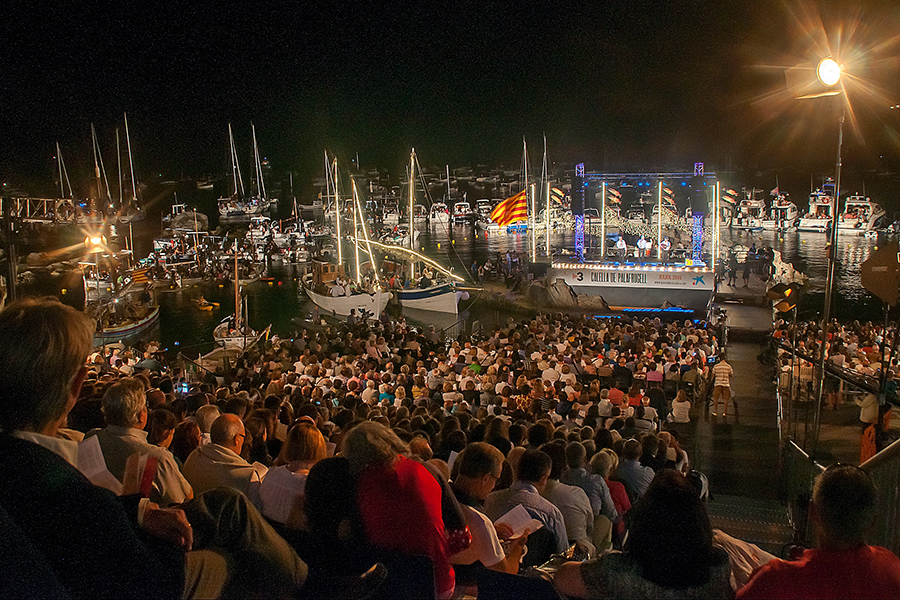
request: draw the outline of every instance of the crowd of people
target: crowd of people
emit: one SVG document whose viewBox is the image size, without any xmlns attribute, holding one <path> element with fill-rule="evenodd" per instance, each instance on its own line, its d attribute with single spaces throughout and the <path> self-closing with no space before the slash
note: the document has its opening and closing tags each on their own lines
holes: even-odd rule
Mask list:
<svg viewBox="0 0 900 600">
<path fill-rule="evenodd" d="M 505 583 L 489 576 L 514 577 L 557 556 L 557 566 L 542 571 L 559 593 L 575 597 L 731 597 L 764 597 L 790 588 L 790 569 L 757 548 L 712 529 L 703 503 L 709 485 L 680 444 L 694 408 L 712 398 L 726 400 L 732 370 L 723 359 L 718 328 L 703 322 L 620 321 L 545 315 L 500 327 L 485 340 L 446 343 L 387 319 L 308 332 L 243 355 L 229 372 L 207 373 L 202 382 L 185 382 L 181 372 L 131 366 L 124 372 L 90 348 L 91 323 L 82 314 L 55 301 L 31 299 L 12 303 L 0 316 L 0 461 L 10 476 L 0 482 L 0 518 L 9 524 L 10 535 L 1 545 L 5 576 L 14 576 L 25 595 L 202 597 L 233 595 L 316 597 L 459 597 Z M 896 594 L 900 587 L 900 560 L 856 540 L 873 501 L 854 471 L 856 529 L 840 529 L 834 497 L 846 502 L 846 491 L 829 492 L 825 476 L 814 499 L 833 551 L 851 543 L 855 565 L 874 555 L 880 578 L 864 589 Z M 833 574 L 816 588 L 826 594 L 842 581 Z M 874 567 L 862 565 L 852 577 L 862 586 Z M 804 558 L 818 570 L 828 556 L 824 552 Z M 769 563 L 751 579 L 751 569 Z"/>
</svg>

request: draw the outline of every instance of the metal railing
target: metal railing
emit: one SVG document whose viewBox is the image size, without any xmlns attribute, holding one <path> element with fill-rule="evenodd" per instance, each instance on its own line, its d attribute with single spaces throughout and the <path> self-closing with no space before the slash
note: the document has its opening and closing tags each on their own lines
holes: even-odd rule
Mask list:
<svg viewBox="0 0 900 600">
<path fill-rule="evenodd" d="M 816 476 L 823 471 L 825 467 L 811 459 L 809 455 L 792 440 L 787 440 L 782 452 L 782 487 L 783 502 L 788 506 L 788 518 L 794 532 L 794 542 L 807 547 L 811 546 L 811 535 L 809 519 L 809 504 L 812 494 L 812 484 Z"/>
<path fill-rule="evenodd" d="M 869 473 L 876 487 L 877 492 L 876 501 L 876 519 L 868 540 L 870 544 L 885 547 L 896 554 L 900 553 L 900 440 L 899 439 L 859 466 Z"/>
</svg>

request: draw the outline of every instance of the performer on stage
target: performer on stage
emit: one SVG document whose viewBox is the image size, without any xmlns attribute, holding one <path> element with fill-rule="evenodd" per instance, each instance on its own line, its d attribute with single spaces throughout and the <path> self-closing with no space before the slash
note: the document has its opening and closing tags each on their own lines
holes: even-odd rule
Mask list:
<svg viewBox="0 0 900 600">
<path fill-rule="evenodd" d="M 671 241 L 667 235 L 660 243 L 661 257 L 662 263 L 667 266 L 669 263 L 669 254 L 671 250 L 672 246 Z"/>
<path fill-rule="evenodd" d="M 618 257 L 619 262 L 624 265 L 627 249 L 627 245 L 623 237 L 619 235 L 616 246 Z"/>
</svg>

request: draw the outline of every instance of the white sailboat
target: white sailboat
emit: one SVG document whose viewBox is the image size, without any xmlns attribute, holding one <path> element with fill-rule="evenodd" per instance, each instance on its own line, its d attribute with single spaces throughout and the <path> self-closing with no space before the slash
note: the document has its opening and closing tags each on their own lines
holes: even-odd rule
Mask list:
<svg viewBox="0 0 900 600">
<path fill-rule="evenodd" d="M 381 290 L 376 279 L 372 293 L 348 293 L 349 286 L 342 286 L 339 282 L 345 276 L 341 246 L 342 237 L 338 228 L 337 244 L 338 250 L 338 264 L 320 260 L 312 260 L 311 279 L 303 282 L 302 289 L 315 305 L 334 316 L 349 316 L 352 309 L 356 314 L 368 314 L 377 318 L 386 306 L 391 297 L 390 293 Z M 361 223 L 372 266 L 375 266 L 365 218 L 360 207 L 355 181 L 352 184 L 354 234 L 353 238 L 356 276 L 357 285 L 362 285 L 363 281 L 359 258 L 358 230 Z M 337 160 L 333 161 L 334 177 L 333 183 L 336 197 L 338 197 Z M 335 214 L 336 223 L 340 224 L 340 214 Z M 340 203 L 336 202 L 334 206 L 336 211 L 340 210 Z M 327 173 L 327 177 L 331 177 L 331 173 Z"/>
<path fill-rule="evenodd" d="M 424 271 L 419 288 L 396 290 L 397 298 L 402 307 L 414 309 L 445 313 L 457 314 L 459 296 L 455 287 L 451 282 L 433 282 L 434 276 L 426 277 L 428 271 Z M 410 156 L 409 176 L 408 206 L 409 214 L 414 214 L 415 204 L 415 176 L 417 164 L 415 150 L 413 149 Z M 410 251 L 415 254 L 415 239 L 408 239 Z M 415 275 L 416 266 L 415 262 L 410 262 L 411 275 Z"/>
<path fill-rule="evenodd" d="M 255 165 L 257 177 L 257 194 L 249 198 L 245 197 L 245 191 L 231 126 L 229 122 L 229 139 L 233 177 L 233 192 L 231 196 L 219 198 L 218 205 L 220 216 L 227 217 L 237 217 L 261 214 L 269 208 L 269 202 L 265 195 L 262 173 L 255 133 L 255 128 L 252 124 Z"/>
</svg>

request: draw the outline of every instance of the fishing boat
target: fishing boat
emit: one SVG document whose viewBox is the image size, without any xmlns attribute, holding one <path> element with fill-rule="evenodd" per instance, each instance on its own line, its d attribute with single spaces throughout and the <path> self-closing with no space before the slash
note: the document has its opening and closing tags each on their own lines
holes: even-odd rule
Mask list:
<svg viewBox="0 0 900 600">
<path fill-rule="evenodd" d="M 833 200 L 832 196 L 820 189 L 817 189 L 810 194 L 807 213 L 800 218 L 798 223 L 797 230 L 803 232 L 825 232 L 832 220 L 832 204 Z"/>
<path fill-rule="evenodd" d="M 391 298 L 391 293 L 378 290 L 371 293 L 358 293 L 346 294 L 344 290 L 335 290 L 339 287 L 338 280 L 347 278 L 343 266 L 313 258 L 309 280 L 304 281 L 303 290 L 318 307 L 330 314 L 347 317 L 353 309 L 357 315 L 362 315 L 364 311 L 369 314 L 377 317 L 386 306 Z"/>
<path fill-rule="evenodd" d="M 847 198 L 844 209 L 839 216 L 838 227 L 841 232 L 864 234 L 876 230 L 880 221 L 885 215 L 883 208 L 869 198 L 862 195 L 852 195 Z"/>
<path fill-rule="evenodd" d="M 376 281 L 371 283 L 372 292 L 359 291 L 364 286 L 359 256 L 360 246 L 358 231 L 362 229 L 365 247 L 374 271 L 378 273 L 374 266 L 375 259 L 369 238 L 367 221 L 360 205 L 355 181 L 351 181 L 353 217 L 353 235 L 349 236 L 353 241 L 357 291 L 353 292 L 349 283 L 343 286 L 342 282 L 347 279 L 344 269 L 342 235 L 337 235 L 337 264 L 321 259 L 313 259 L 309 273 L 303 280 L 301 288 L 317 307 L 335 316 L 349 316 L 351 310 L 360 315 L 363 311 L 377 317 L 386 306 L 391 297 L 390 293 L 381 290 Z M 337 181 L 337 161 L 334 162 L 335 181 Z"/>
<path fill-rule="evenodd" d="M 271 328 L 271 324 L 261 332 L 257 332 L 250 327 L 245 316 L 247 309 L 246 299 L 242 300 L 241 287 L 238 270 L 238 254 L 235 248 L 234 257 L 234 269 L 235 311 L 216 326 L 213 331 L 213 338 L 219 346 L 245 349 L 259 341 L 263 336 L 267 337 Z"/>
<path fill-rule="evenodd" d="M 147 330 L 159 318 L 159 307 L 152 296 L 149 281 L 149 268 L 133 269 L 126 270 L 119 280 L 120 287 L 102 285 L 91 288 L 91 279 L 96 284 L 98 279 L 99 263 L 94 262 L 95 275 L 91 277 L 88 270 L 85 274 L 85 312 L 96 320 L 97 326 L 93 336 L 93 341 L 96 346 L 131 338 Z M 83 263 L 86 269 L 90 267 L 90 263 Z"/>
<path fill-rule="evenodd" d="M 787 194 L 778 194 L 775 199 L 766 217 L 762 221 L 762 227 L 766 230 L 774 230 L 789 231 L 796 228 L 799 216 L 799 211 L 796 205 L 792 202 Z"/>
</svg>

